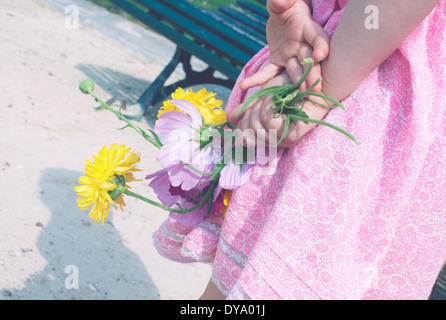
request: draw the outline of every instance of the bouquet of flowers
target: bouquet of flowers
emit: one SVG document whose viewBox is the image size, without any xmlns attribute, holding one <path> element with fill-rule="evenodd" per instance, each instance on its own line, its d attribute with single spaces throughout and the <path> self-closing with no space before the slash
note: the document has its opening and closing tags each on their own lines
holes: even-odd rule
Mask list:
<svg viewBox="0 0 446 320">
<path fill-rule="evenodd" d="M 105 146 L 93 158 L 93 162 L 86 160 L 86 175 L 79 179 L 80 186 L 76 186 L 75 190 L 79 196 L 78 204 L 81 209 L 87 209 L 92 206 L 89 216 L 93 221 L 105 223 L 111 205 L 122 210 L 125 205 L 123 195 L 131 196 L 166 210 L 174 214 L 181 214 L 191 224 L 212 214 L 225 213 L 233 191 L 242 186 L 246 181 L 247 171 L 260 161 L 251 148 L 243 145 L 243 133 L 226 120 L 226 113 L 221 106 L 222 102 L 214 98 L 216 94 L 203 89 L 196 93 L 178 88 L 172 95 L 172 99 L 165 101 L 158 113 L 158 118 L 153 129 L 142 130 L 123 115 L 120 108 L 116 110 L 105 103 L 94 94 L 94 83 L 90 80 L 83 80 L 78 88 L 82 93 L 91 95 L 101 105 L 95 109 L 107 109 L 127 124 L 123 128 L 132 128 L 146 140 L 158 149 L 158 160 L 162 169 L 145 177 L 158 198 L 158 202 L 131 191 L 128 182 L 137 181 L 132 173 L 140 170 L 135 167 L 140 160 L 140 156 L 125 146 L 114 144 L 109 148 Z M 274 116 L 285 115 L 284 131 L 280 140 L 271 147 L 276 147 L 287 134 L 290 123 L 295 121 L 312 122 L 328 126 L 344 134 L 357 143 L 356 139 L 349 133 L 329 123 L 309 118 L 302 108 L 297 108 L 297 104 L 309 100 L 311 96 L 319 96 L 333 102 L 333 107 L 338 106 L 345 109 L 339 102 L 311 91 L 321 79 L 303 92 L 298 89 L 307 76 L 313 65 L 313 59 L 304 59 L 302 63 L 308 65 L 302 77 L 296 84 L 265 88 L 250 96 L 245 102 L 240 112 L 254 99 L 271 95 Z"/>
</svg>

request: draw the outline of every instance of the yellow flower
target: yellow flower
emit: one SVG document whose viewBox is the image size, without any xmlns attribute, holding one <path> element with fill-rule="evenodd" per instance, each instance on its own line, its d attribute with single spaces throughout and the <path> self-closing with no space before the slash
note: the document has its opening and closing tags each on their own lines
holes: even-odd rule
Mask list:
<svg viewBox="0 0 446 320">
<path fill-rule="evenodd" d="M 225 216 L 227 209 L 229 205 L 230 201 L 232 197 L 232 190 L 225 189 L 224 191 L 223 200 L 223 206 L 220 210 L 219 208 L 219 212 L 223 214 L 223 216 Z"/>
<path fill-rule="evenodd" d="M 82 197 L 78 199 L 78 205 L 83 211 L 93 205 L 93 207 L 88 216 L 96 222 L 104 222 L 107 218 L 107 214 L 110 208 L 110 204 L 113 204 L 116 210 L 118 204 L 122 210 L 125 205 L 122 193 L 113 191 L 119 190 L 118 185 L 120 187 L 129 188 L 126 183 L 133 181 L 137 181 L 134 177 L 132 172 L 139 171 L 135 166 L 140 160 L 140 156 L 132 152 L 126 156 L 130 149 L 122 145 L 113 144 L 109 149 L 105 145 L 99 153 L 93 156 L 94 160 L 93 163 L 87 160 L 85 165 L 86 175 L 78 179 L 81 185 L 74 188 L 78 195 Z"/>
<path fill-rule="evenodd" d="M 211 92 L 207 93 L 206 89 L 202 89 L 195 93 L 189 89 L 185 91 L 181 88 L 177 88 L 177 89 L 172 95 L 172 99 L 178 99 L 185 100 L 193 104 L 200 112 L 204 119 L 204 124 L 217 124 L 222 123 L 226 121 L 226 111 L 221 108 L 223 101 L 214 99 L 216 93 Z M 165 112 L 174 110 L 184 112 L 179 109 L 169 102 L 172 100 L 166 100 L 163 104 L 158 113 L 158 117 Z"/>
</svg>

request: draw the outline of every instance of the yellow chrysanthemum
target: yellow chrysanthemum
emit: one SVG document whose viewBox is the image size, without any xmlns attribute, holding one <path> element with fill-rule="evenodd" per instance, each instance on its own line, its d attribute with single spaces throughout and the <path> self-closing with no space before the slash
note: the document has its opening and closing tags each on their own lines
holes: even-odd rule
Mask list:
<svg viewBox="0 0 446 320">
<path fill-rule="evenodd" d="M 86 175 L 78 179 L 81 185 L 74 188 L 78 195 L 82 197 L 78 199 L 78 205 L 83 211 L 93 205 L 93 207 L 88 216 L 96 222 L 104 222 L 107 218 L 107 214 L 112 203 L 117 210 L 117 203 L 122 210 L 125 205 L 122 194 L 115 195 L 111 192 L 117 188 L 117 182 L 129 189 L 129 187 L 126 183 L 132 181 L 136 181 L 132 172 L 139 171 L 135 166 L 140 160 L 140 156 L 132 152 L 126 156 L 130 149 L 122 145 L 113 144 L 109 149 L 105 145 L 99 153 L 93 156 L 94 160 L 93 163 L 86 159 Z"/>
<path fill-rule="evenodd" d="M 185 100 L 193 104 L 200 112 L 204 119 L 204 124 L 217 124 L 222 123 L 226 121 L 226 111 L 221 108 L 223 102 L 214 98 L 217 93 L 209 92 L 204 88 L 199 91 L 195 93 L 189 89 L 185 91 L 181 88 L 178 88 L 172 95 L 172 99 L 178 99 Z M 169 102 L 172 100 L 166 100 L 163 104 L 158 113 L 158 117 L 162 114 L 166 112 L 174 110 L 184 112 L 179 109 Z"/>
</svg>

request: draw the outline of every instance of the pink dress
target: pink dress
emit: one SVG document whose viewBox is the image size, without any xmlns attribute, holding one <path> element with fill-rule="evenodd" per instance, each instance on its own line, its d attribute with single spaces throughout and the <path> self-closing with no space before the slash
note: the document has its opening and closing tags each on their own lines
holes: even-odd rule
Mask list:
<svg viewBox="0 0 446 320">
<path fill-rule="evenodd" d="M 394 53 L 381 65 L 343 102 L 348 111 L 337 108 L 330 111 L 325 120 L 347 130 L 362 142 L 357 146 L 341 134 L 327 127 L 318 126 L 309 133 L 293 148 L 279 151 L 279 157 L 271 166 L 254 166 L 246 184 L 234 193 L 225 218 L 214 216 L 195 226 L 182 226 L 169 219 L 154 234 L 154 244 L 162 255 L 180 262 L 212 262 L 212 280 L 228 299 L 427 299 L 446 256 L 446 0 L 442 0 L 430 14 Z M 314 19 L 332 35 L 340 19 L 347 0 L 313 0 Z M 238 81 L 254 73 L 268 62 L 269 56 L 266 47 L 246 65 Z M 253 90 L 241 93 L 237 82 L 227 107 L 228 111 L 240 104 Z"/>
</svg>

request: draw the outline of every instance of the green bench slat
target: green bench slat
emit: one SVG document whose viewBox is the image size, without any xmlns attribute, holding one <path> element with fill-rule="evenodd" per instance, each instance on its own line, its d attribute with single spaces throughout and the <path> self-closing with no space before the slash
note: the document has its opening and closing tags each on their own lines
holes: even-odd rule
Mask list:
<svg viewBox="0 0 446 320">
<path fill-rule="evenodd" d="M 169 17 L 165 21 L 181 29 L 187 28 L 188 32 L 203 42 L 207 42 L 212 38 L 213 49 L 227 57 L 236 64 L 242 66 L 252 57 L 229 43 L 207 31 L 197 24 L 193 22 L 156 0 L 142 0 L 138 2 L 150 9 L 150 14 L 144 12 L 138 7 L 126 0 L 110 0 L 115 4 L 159 33 L 169 39 L 195 56 L 221 72 L 231 79 L 236 80 L 240 73 L 240 69 L 229 64 L 219 57 L 207 50 L 203 50 L 201 46 L 192 40 L 185 37 L 181 31 L 176 30 L 162 22 L 154 19 L 152 14 L 157 14 L 161 17 Z M 228 51 L 232 52 L 232 55 L 228 55 L 221 51 L 222 46 Z"/>
<path fill-rule="evenodd" d="M 243 64 L 246 60 L 251 58 L 251 56 L 234 45 L 210 32 L 206 29 L 204 25 L 200 25 L 185 17 L 182 12 L 180 13 L 167 6 L 164 1 L 150 0 L 139 0 L 140 3 L 146 6 L 163 17 L 164 20 L 177 28 L 180 32 L 188 34 L 195 38 L 194 40 L 199 42 L 208 44 L 210 46 L 217 52 L 229 58 L 236 63 Z"/>
<path fill-rule="evenodd" d="M 250 2 L 245 0 L 238 0 L 237 2 L 240 6 L 245 8 L 252 12 L 254 12 L 259 15 L 266 19 L 270 18 L 269 17 L 269 14 L 265 7 L 261 7 Z M 263 3 L 263 1 L 260 1 L 260 3 Z"/>
<path fill-rule="evenodd" d="M 242 8 L 232 4 L 228 5 L 230 6 L 224 7 L 220 7 L 218 10 L 229 16 L 246 25 L 257 32 L 265 35 L 266 21 L 264 18 L 257 15 Z"/>
<path fill-rule="evenodd" d="M 223 27 L 225 27 L 226 37 L 223 35 L 221 36 L 225 38 L 229 35 L 235 36 L 235 39 L 228 39 L 233 42 L 237 42 L 240 47 L 246 47 L 249 42 L 247 50 L 253 55 L 267 45 L 266 36 L 263 34 L 254 31 L 250 27 L 248 30 L 246 25 L 231 17 L 219 11 L 215 10 L 209 10 L 207 14 L 214 19 L 215 24 L 219 24 Z"/>
<path fill-rule="evenodd" d="M 211 9 L 198 8 L 185 0 L 177 0 L 173 5 L 171 1 L 160 0 L 172 9 L 180 13 L 207 30 L 220 37 L 238 48 L 242 48 L 250 54 L 251 56 L 257 53 L 262 47 L 266 45 L 266 38 L 263 36 L 264 41 L 261 41 L 261 34 L 253 35 L 251 31 L 244 28 L 242 23 L 232 26 L 230 22 L 235 22 L 236 20 L 229 21 L 224 15 L 220 15 L 218 11 Z"/>
</svg>

